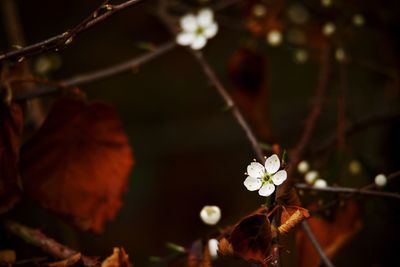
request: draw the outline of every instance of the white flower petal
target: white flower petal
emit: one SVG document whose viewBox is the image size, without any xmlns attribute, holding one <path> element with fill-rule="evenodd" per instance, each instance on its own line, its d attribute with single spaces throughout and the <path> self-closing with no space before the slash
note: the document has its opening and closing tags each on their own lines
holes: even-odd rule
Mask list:
<svg viewBox="0 0 400 267">
<path fill-rule="evenodd" d="M 308 172 L 305 175 L 305 181 L 309 184 L 313 184 L 315 180 L 319 177 L 319 173 L 316 171 L 312 170 Z"/>
<path fill-rule="evenodd" d="M 279 171 L 275 174 L 272 176 L 272 180 L 275 185 L 277 185 L 277 186 L 282 184 L 287 178 L 287 174 L 285 170 L 281 170 Z"/>
<path fill-rule="evenodd" d="M 387 177 L 383 174 L 379 174 L 375 177 L 375 181 L 374 179 L 376 185 L 380 187 L 382 187 L 386 185 L 387 181 Z"/>
<path fill-rule="evenodd" d="M 274 184 L 270 183 L 268 183 L 266 184 L 260 188 L 259 193 L 259 195 L 264 196 L 266 197 L 271 195 L 275 190 L 275 188 Z"/>
<path fill-rule="evenodd" d="M 221 211 L 219 207 L 217 206 L 204 206 L 201 211 L 200 213 L 200 217 L 202 221 L 206 224 L 210 225 L 214 225 L 217 224 L 221 217 Z"/>
<path fill-rule="evenodd" d="M 197 20 L 195 16 L 192 14 L 188 14 L 184 16 L 180 19 L 180 25 L 183 30 L 189 32 L 194 32 L 197 30 L 198 26 Z"/>
<path fill-rule="evenodd" d="M 192 42 L 191 47 L 191 48 L 195 50 L 199 50 L 203 48 L 205 45 L 207 41 L 207 39 L 202 35 L 197 35 L 194 41 Z"/>
<path fill-rule="evenodd" d="M 200 26 L 205 28 L 211 25 L 213 22 L 214 17 L 213 12 L 212 10 L 208 8 L 204 8 L 198 12 L 197 18 L 197 22 Z"/>
<path fill-rule="evenodd" d="M 217 34 L 218 30 L 218 25 L 216 23 L 212 23 L 212 24 L 205 28 L 204 28 L 203 32 L 206 38 L 211 38 L 215 36 Z"/>
<path fill-rule="evenodd" d="M 210 255 L 212 259 L 216 259 L 218 256 L 218 243 L 219 243 L 217 239 L 210 239 L 208 242 L 208 247 Z"/>
<path fill-rule="evenodd" d="M 317 179 L 314 184 L 314 187 L 319 188 L 323 188 L 327 187 L 327 182 L 323 179 Z"/>
<path fill-rule="evenodd" d="M 176 42 L 180 45 L 186 46 L 187 45 L 192 44 L 196 37 L 197 36 L 193 33 L 189 32 L 182 32 L 178 34 L 176 38 Z"/>
<path fill-rule="evenodd" d="M 279 157 L 275 154 L 267 158 L 265 164 L 265 168 L 268 174 L 273 174 L 277 172 L 279 170 L 280 166 L 280 162 Z"/>
<path fill-rule="evenodd" d="M 256 178 L 248 176 L 245 180 L 244 183 L 245 187 L 250 191 L 255 191 L 260 189 L 262 185 L 262 183 L 261 179 Z"/>
<path fill-rule="evenodd" d="M 252 177 L 257 178 L 261 178 L 265 173 L 265 169 L 263 165 L 257 162 L 253 162 L 247 166 L 247 174 Z"/>
</svg>

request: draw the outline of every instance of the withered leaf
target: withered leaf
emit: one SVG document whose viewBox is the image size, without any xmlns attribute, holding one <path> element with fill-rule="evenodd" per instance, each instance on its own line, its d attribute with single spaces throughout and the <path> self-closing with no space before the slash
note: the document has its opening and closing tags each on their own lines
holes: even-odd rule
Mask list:
<svg viewBox="0 0 400 267">
<path fill-rule="evenodd" d="M 114 248 L 113 250 L 113 254 L 107 258 L 102 262 L 101 267 L 131 267 L 134 266 L 130 263 L 128 254 L 127 254 L 123 248 Z"/>
<path fill-rule="evenodd" d="M 211 261 L 211 257 L 207 242 L 205 245 L 202 241 L 202 240 L 198 240 L 194 242 L 193 243 L 188 252 L 187 261 L 187 266 L 192 267 L 210 267 L 212 266 Z"/>
<path fill-rule="evenodd" d="M 121 206 L 121 195 L 126 189 L 129 175 L 133 162 L 133 155 L 126 135 L 116 112 L 112 106 L 99 102 L 87 103 L 81 99 L 63 97 L 56 101 L 42 126 L 22 149 L 21 154 L 20 170 L 26 191 L 30 196 L 44 207 L 70 220 L 81 228 L 100 232 L 107 220 L 112 220 Z"/>
<path fill-rule="evenodd" d="M 19 151 L 21 143 L 21 138 L 23 126 L 23 114 L 22 109 L 17 103 L 12 103 L 9 107 L 0 103 L 0 180 L 0 213 L 8 211 L 19 199 L 21 188 L 18 170 L 18 165 Z"/>
<path fill-rule="evenodd" d="M 235 225 L 230 235 L 229 242 L 232 246 L 234 255 L 239 257 L 247 261 L 257 262 L 265 266 L 267 264 L 271 251 L 272 239 L 271 226 L 267 214 L 267 209 L 262 208 L 242 219 L 239 223 Z"/>
<path fill-rule="evenodd" d="M 59 261 L 50 263 L 47 265 L 50 267 L 66 267 L 75 266 L 80 261 L 82 257 L 81 253 L 77 253 L 64 260 Z"/>
</svg>

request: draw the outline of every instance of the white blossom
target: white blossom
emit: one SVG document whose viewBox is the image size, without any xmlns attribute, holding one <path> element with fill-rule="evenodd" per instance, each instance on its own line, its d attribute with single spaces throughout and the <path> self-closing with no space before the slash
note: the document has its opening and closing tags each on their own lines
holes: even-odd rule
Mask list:
<svg viewBox="0 0 400 267">
<path fill-rule="evenodd" d="M 313 170 L 310 171 L 305 174 L 305 181 L 309 184 L 314 184 L 315 180 L 319 177 L 319 173 L 317 171 Z"/>
<path fill-rule="evenodd" d="M 208 39 L 212 38 L 217 34 L 218 30 L 218 26 L 214 19 L 214 15 L 212 9 L 204 8 L 198 12 L 196 16 L 192 14 L 188 14 L 184 16 L 180 19 L 180 26 L 182 30 L 176 37 L 176 41 L 179 45 L 188 46 L 195 50 L 202 49 L 206 44 Z"/>
<path fill-rule="evenodd" d="M 362 168 L 362 167 L 359 161 L 355 160 L 351 160 L 353 161 L 350 161 L 348 168 L 350 173 L 354 175 L 356 175 L 360 173 Z"/>
<path fill-rule="evenodd" d="M 208 243 L 208 247 L 210 255 L 212 259 L 216 259 L 218 256 L 218 243 L 219 243 L 217 239 L 209 239 Z"/>
<path fill-rule="evenodd" d="M 331 23 L 333 22 L 329 22 L 325 24 L 324 24 L 322 29 L 322 33 L 326 36 L 330 36 L 335 32 L 336 28 L 335 24 Z"/>
<path fill-rule="evenodd" d="M 308 172 L 310 167 L 308 162 L 304 160 L 300 162 L 299 162 L 297 166 L 297 168 L 298 172 L 303 174 L 307 172 L 307 170 Z"/>
<path fill-rule="evenodd" d="M 281 44 L 282 40 L 282 33 L 278 30 L 271 30 L 271 31 L 267 33 L 267 42 L 272 46 L 277 46 Z"/>
<path fill-rule="evenodd" d="M 281 185 L 287 178 L 287 174 L 285 170 L 280 170 L 280 161 L 277 155 L 275 154 L 266 159 L 265 164 L 263 165 L 257 162 L 253 162 L 247 166 L 247 177 L 244 182 L 245 187 L 250 191 L 254 191 L 258 190 L 259 195 L 264 196 L 270 196 L 275 190 L 275 186 Z"/>
<path fill-rule="evenodd" d="M 332 4 L 332 0 L 321 0 L 321 5 L 325 7 L 330 7 Z"/>
<path fill-rule="evenodd" d="M 297 49 L 294 54 L 294 59 L 296 63 L 302 64 L 306 62 L 308 58 L 308 54 L 306 50 L 302 49 Z"/>
<path fill-rule="evenodd" d="M 387 183 L 387 177 L 383 174 L 378 174 L 375 178 L 375 183 L 377 186 L 382 187 L 386 185 Z"/>
<path fill-rule="evenodd" d="M 214 225 L 218 223 L 221 217 L 221 211 L 219 207 L 217 206 L 213 206 L 209 205 L 211 206 L 204 206 L 201 211 L 200 213 L 200 217 L 202 221 L 206 224 L 210 225 Z"/>
<path fill-rule="evenodd" d="M 343 63 L 347 61 L 347 56 L 345 50 L 343 48 L 340 48 L 336 49 L 335 53 L 335 57 L 338 62 Z"/>
<path fill-rule="evenodd" d="M 319 188 L 323 188 L 327 187 L 327 184 L 326 180 L 322 179 L 317 179 L 314 183 L 314 187 Z"/>
<path fill-rule="evenodd" d="M 362 14 L 356 14 L 352 17 L 352 21 L 355 26 L 359 26 L 360 27 L 364 25 L 365 21 L 365 20 Z"/>
</svg>

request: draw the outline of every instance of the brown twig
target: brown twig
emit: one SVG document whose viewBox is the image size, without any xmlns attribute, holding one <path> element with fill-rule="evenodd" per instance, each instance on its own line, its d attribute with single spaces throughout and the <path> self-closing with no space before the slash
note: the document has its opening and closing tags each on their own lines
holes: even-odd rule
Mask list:
<svg viewBox="0 0 400 267">
<path fill-rule="evenodd" d="M 46 95 L 52 94 L 58 92 L 60 88 L 64 88 L 81 85 L 100 80 L 108 78 L 128 71 L 132 69 L 150 61 L 173 49 L 176 45 L 174 41 L 169 41 L 155 48 L 151 51 L 144 54 L 121 63 L 91 72 L 90 73 L 82 74 L 66 79 L 56 82 L 51 82 L 51 85 L 47 80 L 33 79 L 13 81 L 11 82 L 33 82 L 45 84 L 46 86 L 39 88 L 35 91 L 31 92 L 24 92 L 15 94 L 13 99 L 16 100 L 29 99 Z"/>
<path fill-rule="evenodd" d="M 303 221 L 302 224 L 303 229 L 308 237 L 309 239 L 312 243 L 314 247 L 317 251 L 321 258 L 321 261 L 328 267 L 334 267 L 334 266 L 326 255 L 312 231 L 307 221 Z"/>
<path fill-rule="evenodd" d="M 5 223 L 6 229 L 11 233 L 19 237 L 29 244 L 39 247 L 44 251 L 55 257 L 62 259 L 66 259 L 78 253 L 78 252 L 70 248 L 59 243 L 53 239 L 48 237 L 39 230 L 33 229 L 23 225 L 16 222 L 9 221 Z M 85 266 L 98 266 L 98 261 L 94 258 L 82 255 L 82 260 Z"/>
<path fill-rule="evenodd" d="M 343 193 L 359 194 L 376 196 L 379 197 L 385 197 L 389 198 L 400 199 L 400 195 L 399 193 L 389 192 L 384 192 L 380 191 L 370 190 L 359 188 L 352 188 L 333 186 L 329 186 L 321 188 L 302 183 L 299 183 L 295 184 L 295 188 L 306 190 L 311 190 L 324 192 Z"/>
<path fill-rule="evenodd" d="M 4 53 L 0 55 L 0 62 L 6 59 L 14 58 L 18 58 L 30 56 L 37 53 L 47 51 L 53 49 L 59 48 L 65 45 L 72 38 L 102 21 L 119 11 L 120 11 L 140 1 L 141 0 L 128 0 L 120 4 L 114 5 L 107 4 L 104 8 L 103 4 L 99 7 L 86 19 L 71 30 L 65 32 L 49 38 L 40 42 L 21 48 L 17 50 Z M 99 15 L 98 14 L 99 11 L 105 8 L 106 10 L 103 14 Z"/>
</svg>

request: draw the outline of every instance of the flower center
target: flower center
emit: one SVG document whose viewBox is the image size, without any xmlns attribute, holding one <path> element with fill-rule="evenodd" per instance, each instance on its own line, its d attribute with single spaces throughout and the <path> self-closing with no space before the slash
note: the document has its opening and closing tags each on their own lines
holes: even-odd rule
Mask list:
<svg viewBox="0 0 400 267">
<path fill-rule="evenodd" d="M 272 176 L 270 174 L 266 173 L 262 176 L 262 184 L 265 185 L 263 184 L 271 182 Z"/>
<path fill-rule="evenodd" d="M 203 27 L 198 27 L 196 30 L 196 35 L 202 35 L 204 31 Z"/>
</svg>

